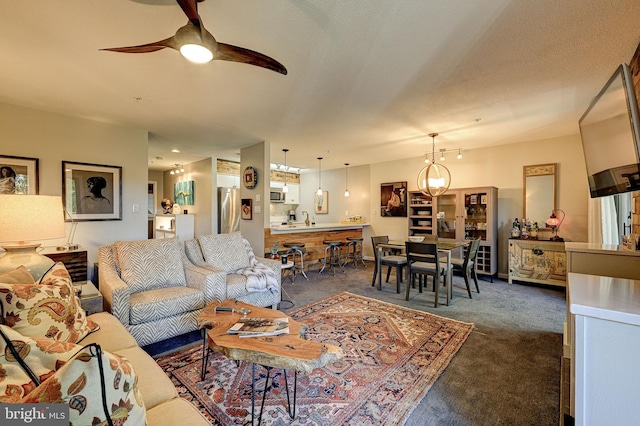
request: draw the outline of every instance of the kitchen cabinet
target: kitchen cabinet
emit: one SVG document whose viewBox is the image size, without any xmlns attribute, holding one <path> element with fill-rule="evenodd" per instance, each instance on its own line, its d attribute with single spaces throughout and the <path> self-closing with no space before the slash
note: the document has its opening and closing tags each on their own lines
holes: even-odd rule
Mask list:
<svg viewBox="0 0 640 426">
<path fill-rule="evenodd" d="M 240 188 L 240 177 L 239 175 L 217 174 L 217 187 L 234 188 Z"/>
<path fill-rule="evenodd" d="M 285 199 L 285 204 L 299 204 L 300 202 L 300 185 L 298 184 L 288 183 L 287 186 L 289 190 L 287 194 L 286 192 Z"/>
<path fill-rule="evenodd" d="M 419 191 L 408 191 L 408 199 L 409 203 L 408 210 L 409 236 L 417 235 L 434 234 L 434 224 L 436 205 L 435 200 Z"/>
<path fill-rule="evenodd" d="M 155 215 L 155 239 L 170 238 L 177 238 L 182 241 L 190 240 L 194 238 L 194 215 L 188 214 L 164 214 L 160 215 Z"/>
<path fill-rule="evenodd" d="M 567 254 L 565 250 L 564 242 L 551 241 L 545 240 L 531 240 L 509 239 L 509 269 L 508 282 L 520 281 L 559 286 L 566 287 L 567 262 Z"/>
<path fill-rule="evenodd" d="M 476 260 L 477 273 L 492 276 L 497 273 L 497 213 L 498 191 L 497 187 L 479 187 L 475 188 L 450 189 L 444 194 L 438 197 L 435 205 L 436 209 L 436 232 L 439 239 L 461 241 L 480 238 L 481 242 Z"/>
</svg>

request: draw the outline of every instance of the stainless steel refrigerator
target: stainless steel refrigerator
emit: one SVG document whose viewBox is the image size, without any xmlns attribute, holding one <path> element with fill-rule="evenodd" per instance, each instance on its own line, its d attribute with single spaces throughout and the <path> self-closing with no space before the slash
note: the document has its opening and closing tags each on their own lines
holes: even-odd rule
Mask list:
<svg viewBox="0 0 640 426">
<path fill-rule="evenodd" d="M 232 188 L 218 187 L 218 233 L 230 233 L 240 231 L 240 212 L 241 207 L 240 190 L 237 188 Z"/>
</svg>

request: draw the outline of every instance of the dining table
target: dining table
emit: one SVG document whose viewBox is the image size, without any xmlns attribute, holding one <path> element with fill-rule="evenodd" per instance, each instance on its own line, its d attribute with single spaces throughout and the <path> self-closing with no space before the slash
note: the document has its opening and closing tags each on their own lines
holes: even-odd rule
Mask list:
<svg viewBox="0 0 640 426">
<path fill-rule="evenodd" d="M 437 241 L 424 241 L 424 243 L 436 243 L 439 252 L 446 256 L 447 272 L 445 279 L 446 297 L 446 305 L 449 306 L 451 301 L 452 291 L 453 270 L 452 265 L 452 251 L 459 248 L 468 246 L 471 241 L 462 241 L 441 240 Z M 380 243 L 377 247 L 378 252 L 377 263 L 378 290 L 381 291 L 382 287 L 382 268 L 381 259 L 384 250 L 390 250 L 396 253 L 404 253 L 406 248 L 406 242 L 401 240 L 390 240 L 386 243 Z M 399 283 L 398 284 L 398 292 L 399 290 Z"/>
</svg>

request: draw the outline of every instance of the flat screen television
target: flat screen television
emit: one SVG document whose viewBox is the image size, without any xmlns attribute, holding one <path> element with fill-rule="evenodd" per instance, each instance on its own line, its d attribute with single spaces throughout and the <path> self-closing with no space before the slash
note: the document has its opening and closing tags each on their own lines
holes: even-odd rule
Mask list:
<svg viewBox="0 0 640 426">
<path fill-rule="evenodd" d="M 591 103 L 579 121 L 580 132 L 584 153 L 591 197 L 593 198 L 626 192 L 640 190 L 640 124 L 637 104 L 630 72 L 628 65 L 621 64 Z"/>
</svg>

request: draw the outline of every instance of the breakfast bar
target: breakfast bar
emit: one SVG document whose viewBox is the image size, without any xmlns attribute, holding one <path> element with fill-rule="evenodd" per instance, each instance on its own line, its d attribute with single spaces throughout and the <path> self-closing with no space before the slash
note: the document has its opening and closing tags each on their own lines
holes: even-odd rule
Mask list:
<svg viewBox="0 0 640 426">
<path fill-rule="evenodd" d="M 297 243 L 305 244 L 305 256 L 304 260 L 305 264 L 311 264 L 316 263 L 324 257 L 324 250 L 326 246 L 323 242 L 329 240 L 347 241 L 347 238 L 362 238 L 362 231 L 364 227 L 370 225 L 365 223 L 355 223 L 344 222 L 340 223 L 328 223 L 316 224 L 313 226 L 307 226 L 303 224 L 281 225 L 273 226 L 264 229 L 264 243 L 265 251 L 267 251 L 276 244 L 281 252 L 285 249 L 284 244 Z"/>
</svg>

